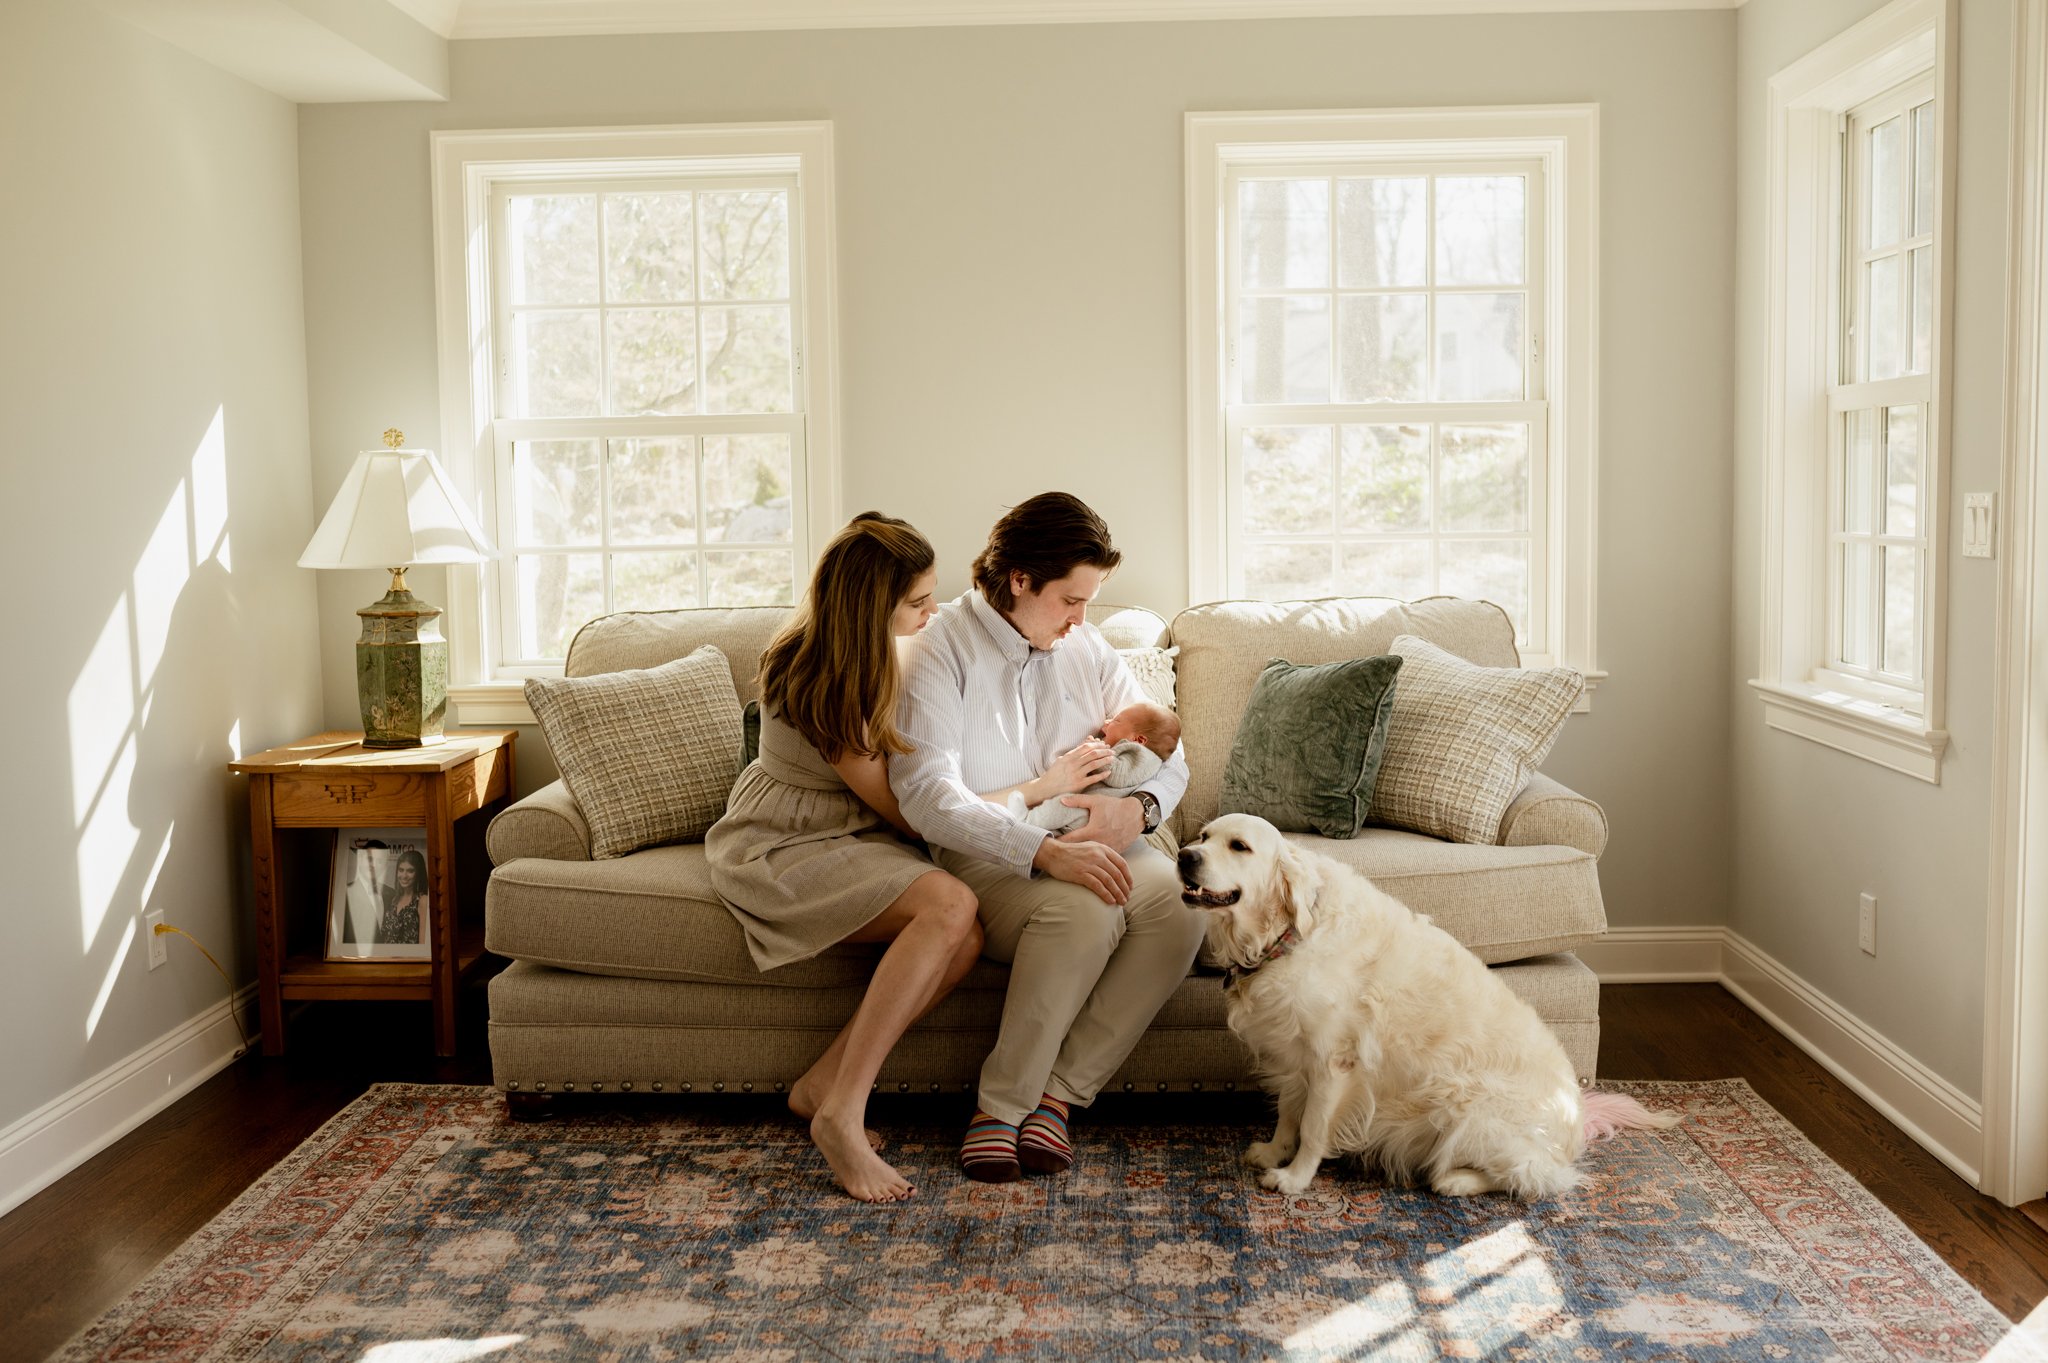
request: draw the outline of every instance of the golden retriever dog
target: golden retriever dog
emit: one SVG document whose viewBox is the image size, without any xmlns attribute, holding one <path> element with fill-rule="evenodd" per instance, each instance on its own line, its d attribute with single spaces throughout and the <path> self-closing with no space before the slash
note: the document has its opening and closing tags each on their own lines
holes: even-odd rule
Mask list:
<svg viewBox="0 0 2048 1363">
<path fill-rule="evenodd" d="M 1669 1128 L 1676 1115 L 1653 1115 L 1630 1097 L 1581 1092 L 1563 1048 L 1537 1015 L 1465 947 L 1350 868 L 1290 843 L 1264 819 L 1235 813 L 1211 821 L 1178 855 L 1186 905 L 1208 912 L 1207 958 L 1230 967 L 1226 986 L 1229 1027 L 1251 1050 L 1263 1083 L 1278 1101 L 1273 1139 L 1251 1145 L 1243 1158 L 1261 1169 L 1265 1188 L 1301 1193 L 1326 1157 L 1358 1154 L 1401 1184 L 1422 1181 L 1445 1196 L 1504 1191 L 1520 1199 L 1556 1196 L 1578 1185 L 1576 1163 L 1588 1140 L 1626 1128 Z"/>
</svg>

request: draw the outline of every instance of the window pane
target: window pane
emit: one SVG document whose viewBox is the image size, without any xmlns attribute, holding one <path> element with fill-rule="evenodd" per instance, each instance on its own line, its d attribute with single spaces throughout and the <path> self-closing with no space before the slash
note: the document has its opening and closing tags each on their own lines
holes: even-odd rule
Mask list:
<svg viewBox="0 0 2048 1363">
<path fill-rule="evenodd" d="M 710 552 L 705 555 L 707 572 L 707 605 L 718 607 L 794 604 L 794 556 L 788 551 L 760 551 Z"/>
<path fill-rule="evenodd" d="M 790 437 L 781 433 L 705 437 L 703 441 L 704 479 L 704 539 L 738 543 L 789 543 L 792 539 L 792 449 Z"/>
<path fill-rule="evenodd" d="M 1242 474 L 1242 525 L 1248 533 L 1332 533 L 1334 526 L 1330 427 L 1256 427 L 1245 430 L 1241 446 Z"/>
<path fill-rule="evenodd" d="M 508 269 L 513 303 L 598 303 L 597 196 L 593 195 L 521 195 L 508 198 Z"/>
<path fill-rule="evenodd" d="M 698 194 L 703 267 L 702 292 L 706 299 L 787 299 L 790 295 L 788 194 L 781 190 L 707 191 Z"/>
<path fill-rule="evenodd" d="M 1309 544 L 1251 544 L 1245 549 L 1245 594 L 1253 599 L 1276 600 L 1314 599 L 1334 595 L 1331 565 L 1332 549 L 1328 543 Z"/>
<path fill-rule="evenodd" d="M 512 416 L 528 417 L 590 416 L 598 414 L 598 312 L 526 313 L 516 316 L 513 331 L 514 355 L 512 365 L 515 391 L 511 397 Z"/>
<path fill-rule="evenodd" d="M 1877 249 L 1895 245 L 1901 240 L 1903 199 L 1904 119 L 1894 116 L 1869 131 L 1868 228 L 1867 247 Z"/>
<path fill-rule="evenodd" d="M 1340 547 L 1339 590 L 1346 594 L 1387 596 L 1405 600 L 1413 600 L 1432 593 L 1428 542 L 1408 540 L 1348 544 Z"/>
<path fill-rule="evenodd" d="M 1934 296 L 1932 267 L 1933 251 L 1931 247 L 1919 247 L 1911 252 L 1913 283 L 1910 373 L 1925 373 L 1931 371 L 1931 347 L 1934 313 Z"/>
<path fill-rule="evenodd" d="M 1441 295 L 1437 296 L 1437 397 L 1444 401 L 1520 400 L 1524 395 L 1523 370 L 1523 336 L 1525 296 L 1519 293 Z"/>
<path fill-rule="evenodd" d="M 1886 409 L 1886 489 L 1884 534 L 1891 536 L 1916 536 L 1919 532 L 1919 497 L 1921 454 L 1921 409 L 1917 406 L 1902 406 Z"/>
<path fill-rule="evenodd" d="M 1493 425 L 1444 425 L 1439 430 L 1437 530 L 1442 531 L 1528 531 L 1529 428 L 1523 423 Z"/>
<path fill-rule="evenodd" d="M 1915 678 L 1918 670 L 1917 624 L 1918 604 L 1917 564 L 1918 550 L 1909 547 L 1885 546 L 1882 550 L 1884 569 L 1884 624 L 1883 671 L 1905 678 Z"/>
<path fill-rule="evenodd" d="M 1344 296 L 1338 299 L 1338 402 L 1424 401 L 1427 391 L 1427 298 L 1423 294 Z"/>
<path fill-rule="evenodd" d="M 1873 664 L 1872 640 L 1873 546 L 1868 542 L 1851 542 L 1840 546 L 1840 599 L 1841 661 L 1854 667 L 1867 668 Z"/>
<path fill-rule="evenodd" d="M 1889 379 L 1903 373 L 1906 359 L 1902 289 L 1903 279 L 1903 258 L 1894 254 L 1867 263 L 1868 357 L 1867 379 L 1873 380 Z"/>
<path fill-rule="evenodd" d="M 604 210 L 608 302 L 687 302 L 693 297 L 695 247 L 692 232 L 692 195 L 686 191 L 605 195 Z"/>
<path fill-rule="evenodd" d="M 1328 298 L 1305 298 L 1261 298 L 1244 300 L 1241 312 L 1241 342 L 1239 356 L 1243 400 L 1250 403 L 1326 402 L 1330 395 L 1330 314 Z"/>
<path fill-rule="evenodd" d="M 706 411 L 723 413 L 740 412 L 786 413 L 793 410 L 792 353 L 789 306 L 710 308 L 703 309 L 705 359 Z"/>
<path fill-rule="evenodd" d="M 598 442 L 591 439 L 515 443 L 513 450 L 513 493 L 517 542 L 520 547 L 595 545 L 600 541 L 601 467 Z"/>
<path fill-rule="evenodd" d="M 1936 159 L 1934 143 L 1934 110 L 1932 102 L 1918 105 L 1912 112 L 1914 144 L 1914 201 L 1911 230 L 1914 235 L 1928 234 L 1933 230 L 1933 217 Z"/>
<path fill-rule="evenodd" d="M 1444 540 L 1439 543 L 1439 591 L 1471 600 L 1489 601 L 1503 608 L 1515 623 L 1518 642 L 1526 642 L 1529 636 L 1528 591 L 1531 545 L 1527 540 L 1485 541 Z"/>
<path fill-rule="evenodd" d="M 1426 179 L 1417 177 L 1338 180 L 1338 285 L 1343 288 L 1368 288 L 1394 286 L 1422 286 L 1426 284 Z"/>
<path fill-rule="evenodd" d="M 1239 185 L 1240 286 L 1248 289 L 1329 287 L 1329 181 L 1321 179 L 1305 180 L 1244 180 Z"/>
<path fill-rule="evenodd" d="M 1350 533 L 1429 529 L 1429 428 L 1421 425 L 1344 426 L 1340 433 L 1340 501 L 1341 529 Z"/>
<path fill-rule="evenodd" d="M 623 439 L 611 441 L 611 500 L 610 543 L 617 544 L 690 542 L 695 538 L 696 481 L 693 442 L 687 437 L 649 439 Z M 615 599 L 619 583 L 615 569 Z"/>
<path fill-rule="evenodd" d="M 594 554 L 518 556 L 519 609 L 523 657 L 541 659 L 565 657 L 569 640 L 584 623 L 604 612 L 601 556 Z"/>
<path fill-rule="evenodd" d="M 1873 529 L 1874 487 L 1880 414 L 1874 408 L 1848 413 L 1843 472 L 1840 482 L 1842 502 L 1838 524 L 1846 533 L 1869 534 Z"/>
<path fill-rule="evenodd" d="M 687 414 L 696 411 L 695 310 L 687 308 L 641 308 L 606 312 L 611 411 L 615 415 Z"/>
<path fill-rule="evenodd" d="M 613 610 L 662 610 L 697 606 L 698 602 L 696 555 L 690 552 L 647 552 L 612 555 Z"/>
<path fill-rule="evenodd" d="M 1526 186 L 1521 176 L 1439 176 L 1436 180 L 1436 281 L 1439 285 L 1520 284 L 1524 282 Z"/>
</svg>

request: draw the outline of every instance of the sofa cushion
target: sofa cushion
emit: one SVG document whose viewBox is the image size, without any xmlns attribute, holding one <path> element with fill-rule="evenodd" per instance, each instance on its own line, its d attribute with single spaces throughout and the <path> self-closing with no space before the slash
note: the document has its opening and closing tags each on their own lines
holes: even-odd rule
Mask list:
<svg viewBox="0 0 2048 1363">
<path fill-rule="evenodd" d="M 581 677 L 633 669 L 645 669 L 678 659 L 709 643 L 728 658 L 736 697 L 742 703 L 758 696 L 757 674 L 761 655 L 790 614 L 788 606 L 732 608 L 689 608 L 665 611 L 620 612 L 592 619 L 572 639 L 564 666 L 564 676 Z"/>
<path fill-rule="evenodd" d="M 1372 800 L 1371 821 L 1465 843 L 1497 843 L 1503 814 L 1549 750 L 1584 686 L 1582 675 L 1568 668 L 1528 669 L 1476 665 L 1423 639 L 1403 634 L 1392 647 L 1405 661 L 1393 702 L 1384 757 Z"/>
<path fill-rule="evenodd" d="M 1384 655 L 1301 666 L 1282 659 L 1270 660 L 1256 682 L 1231 749 L 1219 797 L 1219 810 L 1259 815 L 1284 831 L 1312 832 L 1339 839 L 1351 839 L 1365 822 L 1382 756 L 1401 658 Z"/>
<path fill-rule="evenodd" d="M 1308 664 L 1390 653 L 1396 635 L 1414 634 L 1482 666 L 1517 666 L 1513 623 L 1498 606 L 1443 596 L 1406 603 L 1393 599 L 1360 597 L 1298 602 L 1228 601 L 1193 607 L 1178 614 L 1172 622 L 1172 643 L 1178 647 L 1177 688 L 1191 782 L 1177 813 L 1177 829 L 1183 840 L 1217 815 L 1221 779 L 1246 702 L 1266 661 L 1277 657 Z"/>
<path fill-rule="evenodd" d="M 591 856 L 600 859 L 619 857 L 640 848 L 701 837 L 724 811 L 739 763 L 741 718 L 726 657 L 708 644 L 683 658 L 654 667 L 579 678 L 528 678 L 523 691 L 555 761 L 590 831 Z"/>
</svg>

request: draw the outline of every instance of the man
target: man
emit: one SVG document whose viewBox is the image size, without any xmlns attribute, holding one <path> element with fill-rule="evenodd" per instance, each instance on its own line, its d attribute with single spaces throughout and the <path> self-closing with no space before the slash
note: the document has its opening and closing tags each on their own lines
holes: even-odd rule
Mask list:
<svg viewBox="0 0 2048 1363">
<path fill-rule="evenodd" d="M 964 1172 L 983 1181 L 1013 1181 L 1021 1168 L 1057 1173 L 1070 1166 L 1069 1108 L 1089 1104 L 1187 973 L 1203 934 L 1202 918 L 1181 905 L 1179 875 L 1171 860 L 1142 839 L 1175 808 L 1189 780 L 1184 758 L 1176 752 L 1153 779 L 1125 798 L 1084 793 L 1108 771 L 1109 748 L 1091 737 L 1105 717 L 1145 697 L 1121 658 L 1085 619 L 1086 608 L 1121 558 L 1101 517 L 1072 495 L 1046 492 L 1017 506 L 998 522 L 972 568 L 974 587 L 940 611 L 911 645 L 897 727 L 914 752 L 891 760 L 891 783 L 906 818 L 931 845 L 936 862 L 976 891 L 985 934 L 984 954 L 1013 966 L 998 1041 L 980 1073 L 979 1105 L 960 1154 Z M 1011 818 L 1001 803 L 1019 787 L 1029 799 L 1047 793 L 1087 812 L 1086 823 L 1058 837 Z"/>
</svg>

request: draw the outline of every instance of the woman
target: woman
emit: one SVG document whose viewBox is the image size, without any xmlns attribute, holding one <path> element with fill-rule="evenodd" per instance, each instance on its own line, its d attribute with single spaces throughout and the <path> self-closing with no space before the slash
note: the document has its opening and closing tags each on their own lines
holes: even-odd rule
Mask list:
<svg viewBox="0 0 2048 1363">
<path fill-rule="evenodd" d="M 376 930 L 375 940 L 379 943 L 418 944 L 421 940 L 421 928 L 427 905 L 425 859 L 417 849 L 407 848 L 399 850 L 395 868 L 396 887 L 390 894 L 383 916 Z"/>
<path fill-rule="evenodd" d="M 789 1108 L 809 1120 L 811 1137 L 845 1190 L 862 1201 L 892 1201 L 911 1196 L 915 1189 L 872 1148 L 863 1125 L 866 1100 L 884 1059 L 905 1030 L 966 975 L 981 951 L 973 892 L 904 839 L 915 838 L 888 786 L 887 757 L 910 751 L 893 724 L 899 688 L 895 638 L 916 633 L 934 612 L 935 556 L 928 542 L 906 522 L 871 512 L 857 517 L 825 548 L 804 601 L 761 658 L 761 755 L 738 778 L 726 813 L 705 837 L 713 883 L 741 925 L 757 968 L 766 971 L 843 943 L 887 943 L 862 1004 L 823 1054 L 790 1089 Z"/>
</svg>

